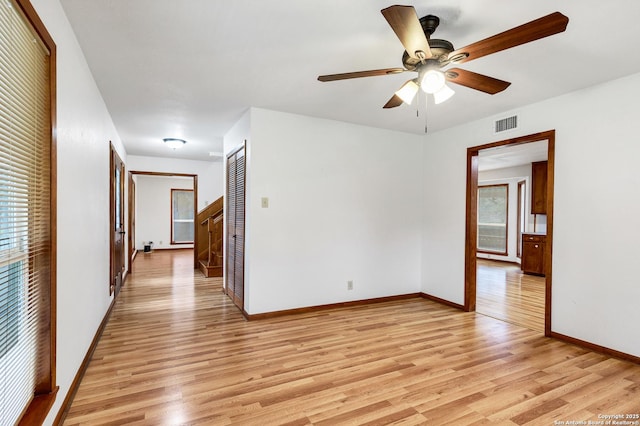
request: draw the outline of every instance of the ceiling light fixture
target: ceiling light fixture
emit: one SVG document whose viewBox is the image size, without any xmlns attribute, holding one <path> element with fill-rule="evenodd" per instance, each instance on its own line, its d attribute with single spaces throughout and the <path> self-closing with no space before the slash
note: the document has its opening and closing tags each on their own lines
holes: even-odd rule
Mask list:
<svg viewBox="0 0 640 426">
<path fill-rule="evenodd" d="M 445 84 L 445 77 L 443 72 L 434 69 L 430 69 L 424 73 L 420 85 L 423 91 L 430 94 L 434 94 L 443 88 Z"/>
<path fill-rule="evenodd" d="M 455 92 L 454 90 L 453 90 L 445 84 L 441 89 L 433 94 L 435 104 L 439 104 L 447 100 L 456 93 Z"/>
<path fill-rule="evenodd" d="M 403 102 L 407 104 L 411 104 L 414 98 L 418 91 L 419 87 L 414 80 L 409 80 L 397 91 L 395 93 Z"/>
<path fill-rule="evenodd" d="M 424 72 L 422 76 L 416 79 L 407 81 L 395 94 L 398 97 L 406 104 L 411 104 L 417 93 L 420 87 L 426 93 L 434 95 L 434 103 L 439 104 L 446 101 L 454 95 L 456 92 L 445 84 L 446 80 L 445 75 L 441 70 L 431 69 Z"/>
<path fill-rule="evenodd" d="M 176 138 L 164 138 L 163 140 L 167 147 L 171 148 L 171 149 L 175 150 L 183 146 L 186 142 L 185 140 Z"/>
</svg>

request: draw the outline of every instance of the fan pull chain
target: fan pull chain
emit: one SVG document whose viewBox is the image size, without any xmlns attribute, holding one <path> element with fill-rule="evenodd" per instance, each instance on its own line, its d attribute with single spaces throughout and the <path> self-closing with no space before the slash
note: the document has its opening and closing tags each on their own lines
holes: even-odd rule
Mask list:
<svg viewBox="0 0 640 426">
<path fill-rule="evenodd" d="M 428 102 L 428 95 L 425 94 L 425 124 L 424 131 L 426 135 L 428 132 L 428 116 L 427 112 Z"/>
</svg>

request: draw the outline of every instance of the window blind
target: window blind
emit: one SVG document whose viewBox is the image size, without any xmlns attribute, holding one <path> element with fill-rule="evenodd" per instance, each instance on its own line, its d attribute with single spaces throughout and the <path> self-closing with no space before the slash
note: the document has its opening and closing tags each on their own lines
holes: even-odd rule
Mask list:
<svg viewBox="0 0 640 426">
<path fill-rule="evenodd" d="M 51 255 L 51 160 L 50 61 L 48 52 L 17 4 L 12 0 L 0 4 L 0 425 L 13 425 L 18 421 L 36 393 L 42 392 L 50 382 L 42 378 L 50 375 L 50 333 L 51 309 L 50 305 Z"/>
</svg>

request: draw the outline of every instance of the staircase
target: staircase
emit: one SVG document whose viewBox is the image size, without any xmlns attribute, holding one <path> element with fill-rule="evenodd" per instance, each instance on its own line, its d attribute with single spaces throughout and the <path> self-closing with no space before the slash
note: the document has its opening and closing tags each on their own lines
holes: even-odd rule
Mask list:
<svg viewBox="0 0 640 426">
<path fill-rule="evenodd" d="M 198 230 L 198 246 L 197 248 L 199 268 L 206 277 L 223 277 L 223 234 L 224 212 L 223 197 L 221 197 L 200 211 L 197 216 Z"/>
</svg>

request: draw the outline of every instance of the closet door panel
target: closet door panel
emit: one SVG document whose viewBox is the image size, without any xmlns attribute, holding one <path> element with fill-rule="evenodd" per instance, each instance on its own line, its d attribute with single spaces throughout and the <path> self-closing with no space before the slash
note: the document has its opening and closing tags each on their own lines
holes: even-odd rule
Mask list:
<svg viewBox="0 0 640 426">
<path fill-rule="evenodd" d="M 241 148 L 227 159 L 227 231 L 226 290 L 227 294 L 240 309 L 244 310 L 244 255 L 245 215 L 245 178 L 246 172 L 245 149 Z"/>
<path fill-rule="evenodd" d="M 235 239 L 235 216 L 236 196 L 235 183 L 236 165 L 235 154 L 227 159 L 227 210 L 226 214 L 227 230 L 226 264 L 225 268 L 226 276 L 225 288 L 226 294 L 233 299 L 234 295 L 235 256 L 236 250 Z"/>
<path fill-rule="evenodd" d="M 237 153 L 236 166 L 236 172 L 235 225 L 235 267 L 234 290 L 235 296 L 234 301 L 239 308 L 243 309 L 244 293 L 244 246 L 245 224 L 245 159 L 244 149 Z"/>
</svg>

